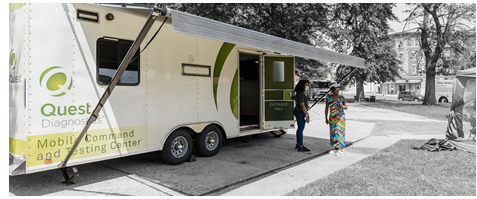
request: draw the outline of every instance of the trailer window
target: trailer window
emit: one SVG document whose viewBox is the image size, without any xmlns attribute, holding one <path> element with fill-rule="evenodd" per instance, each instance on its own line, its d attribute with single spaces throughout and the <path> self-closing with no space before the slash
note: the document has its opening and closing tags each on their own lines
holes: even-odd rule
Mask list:
<svg viewBox="0 0 477 199">
<path fill-rule="evenodd" d="M 283 61 L 273 61 L 273 81 L 276 82 L 285 82 L 285 62 Z"/>
<path fill-rule="evenodd" d="M 99 38 L 97 41 L 97 80 L 98 84 L 103 85 L 108 85 L 112 79 L 123 59 L 126 55 L 133 42 L 129 40 L 114 39 L 110 38 Z M 131 63 L 130 63 L 122 75 L 117 85 L 139 85 L 139 69 L 140 63 L 139 50 L 137 50 L 134 57 L 138 57 Z"/>
</svg>

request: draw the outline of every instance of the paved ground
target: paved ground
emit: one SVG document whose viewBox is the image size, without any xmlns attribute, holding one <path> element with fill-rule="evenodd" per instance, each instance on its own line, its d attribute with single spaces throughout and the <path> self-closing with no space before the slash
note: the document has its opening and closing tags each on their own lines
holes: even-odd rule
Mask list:
<svg viewBox="0 0 477 199">
<path fill-rule="evenodd" d="M 265 195 L 269 196 L 284 195 L 288 193 L 355 163 L 395 143 L 401 139 L 420 139 L 441 138 L 445 136 L 427 135 L 396 135 L 372 136 L 371 133 L 375 126 L 372 120 L 413 121 L 422 121 L 429 124 L 442 122 L 415 115 L 377 108 L 364 108 L 356 107 L 350 104 L 350 108 L 347 112 L 346 140 L 354 143 L 346 149 L 343 157 L 337 157 L 327 154 L 294 166 L 275 171 L 267 175 L 240 183 L 208 195 L 245 196 L 256 196 Z M 101 168 L 97 173 L 105 174 L 110 177 L 97 181 L 92 181 L 73 188 L 49 191 L 44 191 L 43 195 L 78 195 L 82 196 L 119 195 L 158 196 L 174 196 L 183 194 L 161 185 L 161 182 L 154 179 L 122 171 Z M 310 112 L 311 120 L 305 130 L 305 139 L 317 138 L 328 139 L 328 127 L 324 121 L 324 104 L 319 104 Z M 46 171 L 44 181 L 59 181 L 61 177 L 57 171 Z M 323 145 L 315 146 L 308 141 L 307 147 L 314 151 Z M 294 135 L 296 131 L 290 130 L 288 135 Z M 25 185 L 26 189 L 32 185 Z M 88 176 L 81 177 L 86 180 Z"/>
<path fill-rule="evenodd" d="M 221 194 L 228 196 L 277 196 L 284 195 L 292 191 L 331 174 L 337 171 L 355 163 L 387 147 L 392 145 L 401 139 L 420 139 L 427 140 L 431 138 L 436 138 L 443 139 L 444 135 L 439 136 L 433 135 L 398 135 L 376 136 L 370 136 L 374 126 L 373 123 L 362 122 L 353 120 L 353 118 L 361 120 L 381 120 L 404 121 L 419 121 L 439 123 L 443 121 L 432 120 L 421 116 L 383 109 L 375 108 L 366 108 L 352 107 L 346 113 L 346 140 L 352 140 L 356 142 L 345 150 L 345 155 L 341 157 L 336 157 L 332 155 L 328 154 L 291 168 L 275 173 L 275 174 Z M 305 128 L 305 135 L 324 138 L 329 135 L 323 132 L 319 130 L 327 127 L 324 120 L 315 122 L 312 118 L 312 122 Z M 319 104 L 312 109 L 310 116 L 316 118 L 324 118 L 324 104 Z M 292 129 L 289 133 L 295 133 Z M 267 186 L 267 190 L 262 188 Z"/>
</svg>

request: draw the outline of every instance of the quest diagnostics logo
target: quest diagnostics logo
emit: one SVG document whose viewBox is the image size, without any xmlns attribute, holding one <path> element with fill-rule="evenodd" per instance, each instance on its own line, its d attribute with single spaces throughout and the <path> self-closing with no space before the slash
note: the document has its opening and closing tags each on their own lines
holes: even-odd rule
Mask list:
<svg viewBox="0 0 477 199">
<path fill-rule="evenodd" d="M 62 68 L 58 66 L 54 66 L 47 69 L 41 74 L 40 79 L 40 85 L 42 88 L 46 88 L 49 92 L 51 96 L 58 97 L 65 95 L 71 89 L 73 82 L 71 77 L 65 74 Z"/>
<path fill-rule="evenodd" d="M 9 60 L 9 68 L 11 69 L 10 71 L 9 82 L 12 84 L 17 84 L 22 82 L 22 79 L 21 74 L 18 70 L 18 69 L 16 70 L 17 65 L 17 61 L 14 49 L 12 49 L 10 53 Z"/>
<path fill-rule="evenodd" d="M 9 62 L 11 70 L 14 70 L 16 67 L 16 62 L 14 50 L 12 49 L 10 53 L 10 58 Z"/>
</svg>

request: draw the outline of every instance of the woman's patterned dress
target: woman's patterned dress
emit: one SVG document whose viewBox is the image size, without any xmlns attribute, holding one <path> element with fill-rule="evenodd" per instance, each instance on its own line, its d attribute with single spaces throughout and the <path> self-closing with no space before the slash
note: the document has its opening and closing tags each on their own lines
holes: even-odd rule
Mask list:
<svg viewBox="0 0 477 199">
<path fill-rule="evenodd" d="M 330 111 L 329 115 L 330 125 L 329 123 L 330 131 L 330 144 L 331 144 L 333 148 L 345 148 L 345 115 L 344 111 L 339 105 L 339 104 L 343 104 L 342 96 L 338 96 L 338 101 L 333 101 L 332 97 L 327 95 L 327 99 L 329 103 Z"/>
</svg>

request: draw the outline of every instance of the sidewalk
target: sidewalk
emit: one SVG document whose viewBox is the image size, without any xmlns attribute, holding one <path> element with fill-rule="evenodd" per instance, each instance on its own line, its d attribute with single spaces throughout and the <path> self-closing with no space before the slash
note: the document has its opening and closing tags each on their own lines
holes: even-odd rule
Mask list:
<svg viewBox="0 0 477 199">
<path fill-rule="evenodd" d="M 436 135 L 400 135 L 378 136 L 370 136 L 374 127 L 374 123 L 369 123 L 351 120 L 346 120 L 346 140 L 354 143 L 345 149 L 345 155 L 341 157 L 336 157 L 333 155 L 327 154 L 294 167 L 277 172 L 269 176 L 227 192 L 221 195 L 228 196 L 281 196 L 315 181 L 323 178 L 339 170 L 349 166 L 376 153 L 381 150 L 394 144 L 401 139 L 420 139 L 427 140 L 433 138 L 437 138 Z M 418 120 L 439 122 L 441 121 L 430 120 L 421 116 L 381 109 L 377 110 L 371 110 L 354 107 L 346 113 L 348 118 L 373 119 L 392 118 L 392 120 L 414 121 Z M 305 136 L 309 136 L 327 138 L 328 134 L 325 130 L 328 128 L 324 121 L 316 121 L 312 120 L 309 125 L 305 127 Z M 311 118 L 325 118 L 321 110 L 324 110 L 324 104 L 323 107 L 318 107 L 310 113 Z M 369 111 L 373 111 L 380 114 L 362 114 Z M 289 130 L 288 134 L 294 134 L 296 130 Z M 306 146 L 312 150 L 314 146 Z M 353 115 L 353 118 L 348 116 Z"/>
<path fill-rule="evenodd" d="M 279 172 L 273 175 L 252 183 L 246 185 L 226 193 L 222 195 L 229 196 L 247 195 L 250 196 L 276 196 L 285 195 L 294 190 L 305 186 L 308 184 L 325 177 L 337 171 L 353 164 L 373 154 L 363 154 L 350 152 L 351 148 L 375 146 L 374 153 L 397 142 L 400 139 L 381 136 L 371 136 L 356 143 L 348 149 L 345 149 L 345 155 L 341 157 L 336 157 L 332 155 L 328 154 L 297 166 Z M 376 143 L 380 144 L 377 147 Z M 264 187 L 268 187 L 265 190 Z"/>
<path fill-rule="evenodd" d="M 406 137 L 398 136 L 371 136 L 357 142 L 345 150 L 345 155 L 341 157 L 336 157 L 332 155 L 328 154 L 297 166 L 279 172 L 271 176 L 264 178 L 223 194 L 223 196 L 281 196 L 299 188 L 304 187 L 308 184 L 323 178 L 337 171 L 347 167 L 359 161 L 372 155 L 381 150 L 394 144 L 401 139 L 426 139 L 435 138 L 435 135 L 426 135 L 417 137 L 411 136 Z M 363 153 L 363 151 L 367 151 L 369 153 Z M 365 150 L 358 150 L 360 149 L 367 149 Z"/>
</svg>

